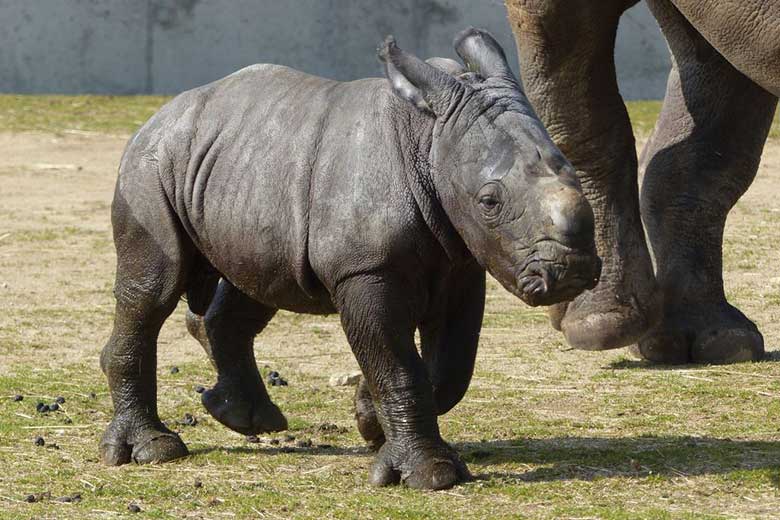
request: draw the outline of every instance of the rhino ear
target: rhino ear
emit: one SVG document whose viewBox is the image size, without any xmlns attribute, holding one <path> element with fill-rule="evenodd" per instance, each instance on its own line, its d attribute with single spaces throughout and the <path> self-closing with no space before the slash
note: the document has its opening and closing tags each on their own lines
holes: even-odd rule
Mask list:
<svg viewBox="0 0 780 520">
<path fill-rule="evenodd" d="M 449 102 L 456 93 L 464 88 L 455 78 L 443 71 L 398 48 L 393 37 L 388 35 L 378 52 L 378 58 L 384 63 L 386 75 L 390 81 L 393 91 L 401 98 L 411 103 L 421 110 L 439 116 L 443 115 L 449 106 Z"/>
<path fill-rule="evenodd" d="M 456 61 L 451 59 L 439 57 L 431 57 L 424 61 L 429 64 L 455 77 L 467 72 L 463 65 Z"/>
<path fill-rule="evenodd" d="M 518 82 L 508 64 L 504 51 L 498 43 L 488 32 L 473 27 L 469 27 L 457 35 L 453 43 L 456 51 L 468 68 L 486 78 L 497 77 Z"/>
</svg>

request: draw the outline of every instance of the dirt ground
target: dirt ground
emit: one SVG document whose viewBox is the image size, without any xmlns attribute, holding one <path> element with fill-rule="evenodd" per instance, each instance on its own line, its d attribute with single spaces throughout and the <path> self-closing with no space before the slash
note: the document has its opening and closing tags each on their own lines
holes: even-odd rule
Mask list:
<svg viewBox="0 0 780 520">
<path fill-rule="evenodd" d="M 0 133 L 0 300 L 6 310 L 0 317 L 0 358 L 7 367 L 30 361 L 29 347 L 40 353 L 39 363 L 44 366 L 55 366 L 65 361 L 94 360 L 108 335 L 113 302 L 110 295 L 113 279 L 115 257 L 111 243 L 110 206 L 117 169 L 127 137 L 73 131 L 61 134 Z M 754 297 L 740 300 L 740 306 L 759 326 L 765 336 L 768 351 L 780 347 L 780 310 L 765 303 L 780 302 L 780 272 L 775 270 L 780 256 L 780 247 L 775 239 L 780 233 L 776 225 L 780 220 L 780 141 L 772 141 L 767 145 L 757 179 L 729 217 L 725 239 L 725 281 L 727 294 L 738 299 L 748 293 Z M 174 326 L 167 325 L 159 353 L 161 361 L 185 360 L 202 356 L 176 321 Z M 494 286 L 493 300 L 509 306 L 523 306 Z M 319 324 L 317 317 L 306 317 L 304 327 L 333 327 L 332 319 Z M 60 327 L 73 319 L 83 320 L 72 336 Z M 48 316 L 44 328 L 31 317 Z M 542 310 L 523 310 L 527 314 L 540 315 Z"/>
<path fill-rule="evenodd" d="M 350 431 L 339 442 L 360 457 L 290 456 L 283 458 L 241 450 L 219 452 L 223 458 L 201 453 L 216 477 L 232 482 L 214 492 L 225 505 L 202 512 L 206 498 L 191 507 L 176 503 L 179 474 L 203 469 L 196 457 L 167 468 L 102 468 L 94 458 L 100 433 L 110 416 L 110 404 L 97 357 L 111 329 L 114 259 L 109 213 L 116 170 L 127 137 L 85 132 L 0 134 L 0 374 L 5 382 L 0 385 L 0 447 L 0 516 L 78 517 L 114 515 L 128 499 L 145 501 L 155 517 L 341 516 L 337 504 L 363 503 L 365 517 L 407 517 L 467 514 L 471 517 L 600 518 L 780 518 L 780 236 L 780 141 L 769 143 L 756 181 L 731 214 L 726 232 L 724 261 L 727 294 L 762 330 L 770 356 L 767 362 L 726 367 L 686 367 L 662 370 L 630 359 L 624 350 L 599 353 L 572 351 L 548 325 L 543 309 L 530 309 L 491 282 L 476 376 L 464 402 L 442 420 L 444 435 L 457 442 L 479 479 L 445 494 L 417 494 L 396 490 L 374 490 L 365 484 L 370 455 L 361 451 L 349 408 L 350 389 L 328 389 L 328 376 L 357 368 L 336 318 L 280 314 L 255 343 L 259 363 L 284 370 L 303 393 L 273 394 L 290 416 L 292 431 L 309 432 L 325 418 Z M 160 374 L 173 365 L 191 367 L 197 378 L 176 380 L 160 376 L 161 413 L 164 419 L 185 406 L 197 406 L 196 396 L 175 393 L 197 382 L 208 383 L 211 372 L 198 345 L 185 333 L 182 304 L 164 328 L 159 344 Z M 10 396 L 17 392 L 46 395 L 34 387 L 51 378 L 73 377 L 72 398 L 86 400 L 84 385 L 97 389 L 99 412 L 78 431 L 48 426 L 26 408 L 11 409 Z M 90 494 L 96 479 L 131 491 L 96 497 L 88 509 L 32 509 L 21 500 L 26 493 L 48 486 L 66 491 L 72 465 L 88 476 L 76 488 Z M 64 458 L 53 464 L 62 477 L 42 473 L 29 459 L 37 453 L 28 441 L 35 432 L 58 436 Z M 263 471 L 253 477 L 278 492 L 278 509 L 248 505 L 258 491 L 235 476 L 246 463 L 260 464 Z M 187 433 L 184 441 L 196 446 L 246 446 L 242 439 L 203 417 L 206 433 Z M 135 481 L 162 475 L 171 480 L 160 497 Z M 306 501 L 311 486 L 317 486 L 331 502 Z M 321 392 L 317 407 L 291 398 L 308 399 L 306 392 Z"/>
</svg>

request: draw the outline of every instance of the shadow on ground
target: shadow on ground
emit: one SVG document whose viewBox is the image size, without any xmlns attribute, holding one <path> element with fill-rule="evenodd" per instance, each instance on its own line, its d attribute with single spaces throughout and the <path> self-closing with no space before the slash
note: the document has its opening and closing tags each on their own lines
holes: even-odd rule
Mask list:
<svg viewBox="0 0 780 520">
<path fill-rule="evenodd" d="M 521 439 L 475 443 L 457 443 L 453 445 L 469 465 L 477 480 L 492 481 L 542 482 L 572 480 L 590 481 L 603 478 L 646 478 L 651 476 L 678 477 L 732 473 L 738 471 L 771 469 L 769 478 L 774 486 L 780 488 L 780 441 L 744 441 L 725 438 L 670 436 L 643 436 L 627 438 L 569 437 Z M 274 456 L 283 453 L 297 453 L 303 455 L 372 457 L 373 453 L 366 447 L 316 446 L 309 448 L 289 448 L 260 445 L 239 447 L 207 447 L 191 450 L 194 456 L 218 451 L 228 454 L 252 454 L 260 456 Z M 493 466 L 502 464 L 529 465 L 528 471 L 509 472 L 479 471 L 481 467 Z"/>
<path fill-rule="evenodd" d="M 544 439 L 526 439 L 456 444 L 457 449 L 471 466 L 478 479 L 491 480 L 496 479 L 538 482 L 568 480 L 591 480 L 614 477 L 644 478 L 653 475 L 673 477 L 728 473 L 747 470 L 768 469 L 772 471 L 771 480 L 776 487 L 780 487 L 780 442 L 731 440 L 727 438 L 668 436 L 663 437 L 645 436 L 628 438 L 604 438 L 564 437 Z M 478 472 L 479 466 L 505 463 L 526 464 L 534 467 L 524 472 L 509 473 Z"/>
<path fill-rule="evenodd" d="M 641 369 L 648 370 L 660 370 L 664 371 L 669 370 L 689 370 L 699 368 L 703 369 L 714 365 L 696 364 L 682 364 L 674 365 L 654 363 L 646 360 L 638 359 L 619 359 L 609 363 L 601 368 L 623 370 Z M 760 364 L 776 362 L 780 362 L 780 350 L 772 350 L 766 352 L 763 359 L 759 361 L 750 363 L 751 365 L 756 363 Z"/>
</svg>

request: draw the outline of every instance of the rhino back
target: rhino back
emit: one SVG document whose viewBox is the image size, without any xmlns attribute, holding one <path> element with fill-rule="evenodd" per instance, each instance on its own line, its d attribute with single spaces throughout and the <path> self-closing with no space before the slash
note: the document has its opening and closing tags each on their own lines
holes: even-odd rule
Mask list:
<svg viewBox="0 0 780 520">
<path fill-rule="evenodd" d="M 329 294 L 337 281 L 348 274 L 372 269 L 415 251 L 409 228 L 421 227 L 405 182 L 403 147 L 398 144 L 397 103 L 382 78 L 342 83 L 315 77 L 282 66 L 256 65 L 176 98 L 146 125 L 135 139 L 141 155 L 157 157 L 161 183 L 172 206 L 194 243 L 213 266 L 244 292 L 271 306 L 306 312 L 332 312 Z"/>
</svg>

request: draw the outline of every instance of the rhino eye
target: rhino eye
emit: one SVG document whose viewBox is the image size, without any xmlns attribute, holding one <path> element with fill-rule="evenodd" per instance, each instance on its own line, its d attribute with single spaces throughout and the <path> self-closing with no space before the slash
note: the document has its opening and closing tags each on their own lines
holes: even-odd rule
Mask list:
<svg viewBox="0 0 780 520">
<path fill-rule="evenodd" d="M 491 195 L 485 195 L 481 197 L 479 202 L 481 206 L 487 210 L 492 210 L 500 204 L 499 200 L 495 196 Z"/>
<path fill-rule="evenodd" d="M 484 216 L 488 218 L 495 217 L 500 213 L 502 204 L 501 187 L 494 183 L 488 183 L 478 192 L 477 202 Z"/>
</svg>

